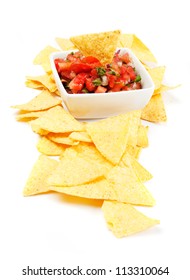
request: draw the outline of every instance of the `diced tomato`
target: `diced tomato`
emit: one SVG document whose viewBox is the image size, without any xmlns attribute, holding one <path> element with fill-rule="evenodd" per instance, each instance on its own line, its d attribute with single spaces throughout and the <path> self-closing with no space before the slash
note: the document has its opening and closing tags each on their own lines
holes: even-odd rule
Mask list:
<svg viewBox="0 0 190 280">
<path fill-rule="evenodd" d="M 112 89 L 113 92 L 121 91 L 121 90 L 125 85 L 125 81 L 121 78 L 119 77 L 116 81 L 114 87 Z"/>
<path fill-rule="evenodd" d="M 110 88 L 113 88 L 115 84 L 117 77 L 118 76 L 114 75 L 108 73 L 106 74 L 108 79 L 108 84 Z"/>
<path fill-rule="evenodd" d="M 62 59 L 56 59 L 55 61 L 55 65 L 58 72 L 59 74 L 61 71 L 70 70 L 71 62 L 66 61 Z"/>
<path fill-rule="evenodd" d="M 62 78 L 66 78 L 71 80 L 72 79 L 76 76 L 76 73 L 72 71 L 68 70 L 64 70 L 66 71 L 61 71 L 60 75 Z"/>
<path fill-rule="evenodd" d="M 90 73 L 90 74 L 95 80 L 98 76 L 97 69 L 95 68 L 93 68 Z"/>
<path fill-rule="evenodd" d="M 80 62 L 73 62 L 70 67 L 71 71 L 73 71 L 77 74 L 83 72 L 87 72 L 91 71 L 92 68 L 93 67 L 88 64 Z"/>
<path fill-rule="evenodd" d="M 94 78 L 92 77 L 88 77 L 87 79 L 86 77 L 85 85 L 86 83 L 86 87 L 89 92 L 94 92 L 97 87 L 93 84 L 93 82 Z"/>
<path fill-rule="evenodd" d="M 96 90 L 95 89 L 95 93 L 104 93 L 108 90 L 106 88 L 102 86 L 98 86 Z"/>
<path fill-rule="evenodd" d="M 71 81 L 68 86 L 69 86 L 69 87 L 73 93 L 78 93 L 82 91 L 80 90 L 82 90 L 85 83 L 86 77 L 87 77 L 87 73 L 81 73 L 79 74 L 72 80 Z"/>
<path fill-rule="evenodd" d="M 136 74 L 132 66 L 128 66 L 127 69 L 128 74 L 130 75 L 130 78 L 133 82 L 135 80 L 136 76 Z"/>
</svg>

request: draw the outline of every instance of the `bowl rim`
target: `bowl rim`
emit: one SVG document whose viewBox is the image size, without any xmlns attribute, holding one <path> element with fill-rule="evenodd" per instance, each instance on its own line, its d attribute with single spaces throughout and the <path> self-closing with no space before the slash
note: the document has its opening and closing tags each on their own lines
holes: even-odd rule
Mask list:
<svg viewBox="0 0 190 280">
<path fill-rule="evenodd" d="M 61 88 L 62 89 L 61 94 L 63 94 L 67 97 L 72 98 L 83 98 L 88 96 L 94 96 L 89 98 L 95 98 L 95 96 L 98 96 L 101 98 L 112 95 L 112 96 L 117 95 L 124 95 L 127 93 L 137 92 L 141 93 L 147 90 L 151 90 L 153 91 L 155 87 L 152 79 L 150 75 L 144 66 L 131 49 L 127 48 L 119 47 L 115 49 L 117 50 L 115 51 L 122 50 L 128 52 L 131 58 L 133 63 L 138 65 L 141 69 L 140 72 L 144 72 L 146 76 L 146 79 L 148 79 L 150 84 L 150 86 L 139 89 L 137 89 L 126 91 L 110 92 L 100 93 L 102 94 L 89 93 L 71 94 L 67 92 L 61 81 L 57 70 L 55 66 L 54 60 L 57 58 L 62 58 L 68 54 L 72 52 L 76 52 L 79 50 L 77 49 L 65 50 L 58 51 L 51 53 L 49 57 L 52 71 L 55 81 L 56 82 L 58 83 Z"/>
</svg>

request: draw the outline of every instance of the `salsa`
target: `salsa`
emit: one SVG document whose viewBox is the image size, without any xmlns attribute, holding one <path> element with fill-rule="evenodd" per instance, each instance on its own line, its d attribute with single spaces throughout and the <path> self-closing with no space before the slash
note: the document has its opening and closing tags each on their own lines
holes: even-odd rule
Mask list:
<svg viewBox="0 0 190 280">
<path fill-rule="evenodd" d="M 111 63 L 110 64 L 102 65 L 98 59 L 92 56 L 84 56 L 78 51 L 69 53 L 65 59 L 60 58 L 54 59 L 55 65 L 62 83 L 68 93 L 71 94 L 99 93 L 125 91 L 142 89 L 141 78 L 136 71 L 132 61 L 128 53 L 121 54 L 119 49 L 115 54 Z"/>
</svg>

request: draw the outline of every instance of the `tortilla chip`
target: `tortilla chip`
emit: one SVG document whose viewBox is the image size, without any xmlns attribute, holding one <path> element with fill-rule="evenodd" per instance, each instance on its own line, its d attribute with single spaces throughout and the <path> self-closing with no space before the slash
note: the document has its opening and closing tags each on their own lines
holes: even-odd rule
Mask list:
<svg viewBox="0 0 190 280">
<path fill-rule="evenodd" d="M 79 141 L 76 141 L 70 138 L 69 137 L 69 133 L 49 133 L 47 137 L 52 141 L 56 143 L 68 145 L 75 145 L 79 144 Z"/>
<path fill-rule="evenodd" d="M 70 50 L 76 49 L 75 48 L 75 47 L 72 42 L 68 39 L 62 38 L 56 37 L 58 38 L 55 38 L 56 43 L 58 44 L 61 49 L 65 51 Z"/>
<path fill-rule="evenodd" d="M 16 116 L 16 120 L 19 121 L 27 122 L 35 119 L 38 118 L 43 115 L 45 111 L 38 111 L 32 112 L 20 111 Z"/>
<path fill-rule="evenodd" d="M 134 157 L 129 154 L 126 153 L 122 158 L 121 162 L 126 166 L 130 168 L 131 166 L 137 177 L 140 182 L 145 182 L 149 180 L 153 177 L 151 173 L 140 164 Z"/>
<path fill-rule="evenodd" d="M 78 122 L 74 117 L 67 112 L 60 106 L 55 106 L 47 111 L 43 116 L 35 120 L 31 121 L 31 125 L 36 128 L 51 132 L 58 133 L 63 133 L 75 131 L 83 131 L 84 127 L 83 123 Z"/>
<path fill-rule="evenodd" d="M 55 92 L 57 89 L 57 85 L 56 87 L 55 81 L 52 75 L 46 74 L 45 75 L 35 76 L 26 76 L 27 81 L 26 79 L 25 85 L 31 88 L 38 89 L 47 89 L 51 92 Z"/>
<path fill-rule="evenodd" d="M 80 185 L 79 186 L 63 187 L 52 187 L 51 185 L 49 189 L 58 192 L 63 193 L 74 196 L 91 199 L 110 199 L 112 200 L 116 198 L 116 195 L 114 189 L 110 187 L 106 179 L 102 178 L 104 179 L 97 179 L 89 183 Z"/>
<path fill-rule="evenodd" d="M 113 233 L 116 237 L 120 238 L 134 234 L 145 230 L 155 225 L 160 223 L 159 220 L 153 219 L 146 216 L 133 207 L 132 205 L 128 204 L 121 203 L 108 201 L 104 201 L 102 208 L 104 216 L 105 219 L 108 227 Z"/>
<path fill-rule="evenodd" d="M 129 124 L 131 115 L 130 114 L 126 114 L 124 115 L 120 115 L 105 119 L 95 122 L 88 123 L 86 126 L 86 129 L 92 140 L 99 151 L 104 157 L 114 164 L 117 164 L 120 160 L 126 148 L 128 137 Z"/>
<path fill-rule="evenodd" d="M 129 154 L 135 158 L 138 159 L 140 155 L 142 148 L 138 146 L 127 145 L 126 148 L 125 152 L 124 152 L 123 156 L 125 156 L 125 154 Z"/>
<path fill-rule="evenodd" d="M 169 86 L 161 84 L 159 88 L 155 90 L 153 94 L 154 94 L 154 95 L 163 93 L 168 91 L 171 90 L 178 88 L 180 85 L 173 86 Z"/>
<path fill-rule="evenodd" d="M 64 155 L 63 156 L 60 160 L 58 165 L 53 174 L 48 178 L 48 182 L 49 186 L 64 186 L 68 187 L 73 186 L 84 184 L 92 181 L 103 176 L 103 172 L 101 168 L 101 165 L 97 164 L 96 162 L 89 159 L 84 158 L 81 156 L 77 156 L 74 154 L 70 154 L 69 158 Z"/>
<path fill-rule="evenodd" d="M 149 143 L 148 138 L 148 131 L 149 127 L 147 126 L 140 125 L 138 129 L 137 142 L 137 146 L 141 147 L 143 148 L 148 147 Z"/>
<path fill-rule="evenodd" d="M 151 206 L 155 205 L 155 201 L 151 194 L 146 188 L 138 179 L 133 169 L 129 166 L 122 167 L 118 166 L 114 166 L 110 171 L 107 176 L 108 183 L 109 183 L 112 188 L 114 188 L 117 194 L 117 199 L 118 201 L 137 205 L 150 206 Z"/>
<path fill-rule="evenodd" d="M 57 165 L 57 161 L 48 157 L 44 155 L 40 155 L 38 159 L 34 165 L 27 181 L 23 191 L 23 195 L 26 196 L 34 195 L 36 194 L 48 192 L 49 190 L 48 186 L 46 182 L 47 176 L 49 176 L 53 171 Z"/>
<path fill-rule="evenodd" d="M 36 65 L 41 65 L 43 68 L 45 72 L 51 72 L 51 67 L 49 57 L 51 53 L 59 51 L 59 50 L 51 46 L 47 46 L 42 50 L 41 50 L 37 56 L 35 58 L 33 62 Z"/>
<path fill-rule="evenodd" d="M 116 49 L 117 48 L 120 35 L 120 31 L 118 30 L 114 30 L 116 31 L 98 33 L 82 35 L 80 36 L 71 37 L 70 39 L 73 44 L 81 51 L 84 56 L 93 56 L 97 58 L 104 65 L 111 62 L 115 53 Z"/>
<path fill-rule="evenodd" d="M 120 34 L 119 42 L 118 43 L 118 47 L 126 48 L 130 48 L 132 47 L 133 39 L 133 34 Z"/>
<path fill-rule="evenodd" d="M 34 111 L 40 111 L 48 109 L 57 105 L 59 105 L 63 102 L 62 101 L 60 98 L 56 97 L 51 93 L 47 90 L 43 90 L 43 91 L 38 94 L 38 95 L 28 102 L 24 104 L 12 106 L 12 108 L 14 108 L 31 112 Z"/>
<path fill-rule="evenodd" d="M 156 90 L 161 87 L 165 72 L 166 68 L 165 66 L 157 66 L 159 67 L 149 68 L 147 69 L 154 83 L 155 89 Z"/>
<path fill-rule="evenodd" d="M 161 94 L 157 94 L 152 96 L 149 102 L 142 111 L 141 118 L 148 121 L 157 123 L 158 122 L 163 122 L 167 121 L 167 118 L 164 103 Z"/>
<path fill-rule="evenodd" d="M 92 141 L 92 140 L 86 131 L 81 131 L 83 132 L 73 132 L 69 135 L 69 139 L 70 138 L 73 140 L 84 142 L 86 142 L 91 143 Z"/>
<path fill-rule="evenodd" d="M 146 63 L 147 62 L 157 62 L 156 58 L 155 57 L 150 50 L 137 36 L 133 34 L 133 42 L 131 48 L 134 53 L 141 61 Z"/>
<path fill-rule="evenodd" d="M 139 110 L 137 111 L 133 111 L 129 113 L 130 115 L 129 129 L 128 134 L 128 139 L 127 144 L 132 146 L 136 146 L 137 145 L 138 137 L 138 130 L 140 125 L 141 119 L 140 120 L 141 115 L 141 111 Z"/>
<path fill-rule="evenodd" d="M 37 148 L 39 152 L 49 156 L 60 156 L 65 151 L 66 147 L 66 146 L 59 144 L 55 143 L 47 138 L 47 137 L 44 136 L 40 138 L 37 144 Z"/>
</svg>

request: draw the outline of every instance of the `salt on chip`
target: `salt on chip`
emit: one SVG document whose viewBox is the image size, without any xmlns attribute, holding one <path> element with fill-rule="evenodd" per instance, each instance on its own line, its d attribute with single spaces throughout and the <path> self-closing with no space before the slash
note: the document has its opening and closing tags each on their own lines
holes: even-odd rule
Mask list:
<svg viewBox="0 0 190 280">
<path fill-rule="evenodd" d="M 120 160 L 126 148 L 127 143 L 128 139 L 128 127 L 130 119 L 130 114 L 123 114 L 125 115 L 120 115 L 112 117 L 95 122 L 88 123 L 86 126 L 87 131 L 94 143 L 97 148 L 104 157 L 114 164 L 117 164 Z"/>
<path fill-rule="evenodd" d="M 117 199 L 118 201 L 137 205 L 147 206 L 151 206 L 155 205 L 155 200 L 151 194 L 147 189 L 138 179 L 133 169 L 129 166 L 122 167 L 120 166 L 114 166 L 110 171 L 107 176 L 108 184 L 109 182 L 110 186 L 114 188 L 117 193 Z"/>
<path fill-rule="evenodd" d="M 34 59 L 33 62 L 36 65 L 41 65 L 43 68 L 45 72 L 51 72 L 51 66 L 50 62 L 49 57 L 51 53 L 59 51 L 59 50 L 53 47 L 48 45 L 44 49 L 40 51 Z"/>
<path fill-rule="evenodd" d="M 52 75 L 50 75 L 46 73 L 47 74 L 36 76 L 26 76 L 26 83 L 25 81 L 26 86 L 36 89 L 47 89 L 51 92 L 55 92 L 57 89 L 57 87 Z"/>
<path fill-rule="evenodd" d="M 40 155 L 38 159 L 34 165 L 27 181 L 23 191 L 23 195 L 26 196 L 34 195 L 36 194 L 48 192 L 49 190 L 46 180 L 47 178 L 53 171 L 57 165 L 57 161 L 48 157 L 44 155 Z"/>
<path fill-rule="evenodd" d="M 48 109 L 57 105 L 59 105 L 63 102 L 62 101 L 60 98 L 56 97 L 50 92 L 47 90 L 43 90 L 36 96 L 31 100 L 28 102 L 24 104 L 12 106 L 12 108 L 28 111 L 40 111 Z"/>
<path fill-rule="evenodd" d="M 70 50 L 76 49 L 75 48 L 75 47 L 71 41 L 69 39 L 57 37 L 56 39 L 55 37 L 55 40 L 61 49 L 65 51 Z"/>
<path fill-rule="evenodd" d="M 48 137 L 42 136 L 39 140 L 37 144 L 37 148 L 40 153 L 50 156 L 60 156 L 65 151 L 66 147 L 66 146 L 56 143 L 55 143 L 47 138 Z"/>
<path fill-rule="evenodd" d="M 139 59 L 140 60 L 143 62 L 157 62 L 155 57 L 147 46 L 135 35 L 133 35 L 133 42 L 131 48 L 134 53 Z"/>
<path fill-rule="evenodd" d="M 104 65 L 111 62 L 114 56 L 118 43 L 121 32 L 119 30 L 115 30 L 115 31 L 87 34 L 79 36 L 71 37 L 70 39 L 73 44 L 79 49 L 84 56 L 93 56 L 97 58 Z"/>
<path fill-rule="evenodd" d="M 142 111 L 141 118 L 148 121 L 157 123 L 158 122 L 165 122 L 167 119 L 164 103 L 161 94 L 157 94 L 152 96 L 149 102 L 144 108 Z"/>
<path fill-rule="evenodd" d="M 160 221 L 159 220 L 150 218 L 145 215 L 136 209 L 136 208 L 129 204 L 127 204 L 116 202 L 108 201 L 104 201 L 103 205 L 102 206 L 102 210 L 108 227 L 113 233 L 116 237 L 120 238 L 141 232 L 150 228 L 151 227 L 156 225 L 160 223 Z"/>
<path fill-rule="evenodd" d="M 103 176 L 103 170 L 102 170 L 100 165 L 95 163 L 96 162 L 82 157 L 80 156 L 73 155 L 73 157 L 72 154 L 68 157 L 63 156 L 60 160 L 58 165 L 54 172 L 48 179 L 48 184 L 51 186 L 65 186 L 67 187 L 79 185 L 86 183 L 87 183 Z"/>
<path fill-rule="evenodd" d="M 37 128 L 47 131 L 57 133 L 62 133 L 76 131 L 83 131 L 84 127 L 83 123 L 78 122 L 74 117 L 63 109 L 64 108 L 60 106 L 56 106 L 52 108 L 51 108 L 41 117 L 33 121 L 31 121 L 31 125 Z"/>
<path fill-rule="evenodd" d="M 166 67 L 164 66 L 157 66 L 159 67 L 149 68 L 147 69 L 154 83 L 155 88 L 154 89 L 156 90 L 161 87 L 162 82 L 164 77 Z"/>
</svg>

